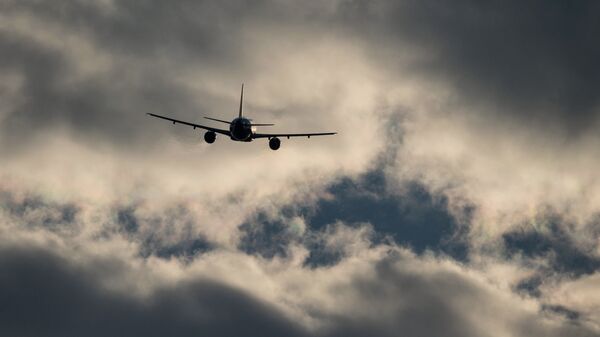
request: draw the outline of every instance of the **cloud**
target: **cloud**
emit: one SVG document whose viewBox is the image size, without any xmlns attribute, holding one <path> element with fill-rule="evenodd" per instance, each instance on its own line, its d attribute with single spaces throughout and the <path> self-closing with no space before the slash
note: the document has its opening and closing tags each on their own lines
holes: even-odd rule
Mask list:
<svg viewBox="0 0 600 337">
<path fill-rule="evenodd" d="M 499 114 L 493 118 L 509 116 L 530 127 L 554 125 L 572 131 L 574 137 L 597 123 L 598 102 L 594 94 L 600 84 L 600 78 L 595 66 L 595 59 L 600 50 L 591 37 L 600 27 L 590 14 L 598 10 L 598 4 L 593 1 L 585 1 L 575 4 L 564 2 L 549 4 L 543 1 L 534 1 L 524 4 L 518 1 L 487 3 L 466 0 L 455 2 L 451 6 L 435 1 L 416 1 L 341 2 L 339 18 L 342 24 L 381 48 L 374 48 L 374 55 L 396 55 L 395 69 L 418 78 L 429 78 L 452 87 L 457 99 L 477 106 L 476 114 Z M 410 67 L 401 67 L 406 59 L 410 60 Z"/>
<path fill-rule="evenodd" d="M 6 75 L 12 108 L 3 113 L 3 151 L 24 156 L 21 147 L 31 143 L 30 156 L 66 151 L 48 147 L 49 139 L 68 138 L 55 147 L 67 148 L 74 138 L 81 152 L 101 147 L 112 166 L 101 171 L 120 170 L 119 186 L 137 179 L 137 190 L 151 180 L 161 180 L 162 194 L 181 192 L 196 195 L 209 191 L 222 197 L 247 194 L 246 179 L 236 178 L 239 162 L 253 162 L 244 168 L 246 174 L 262 182 L 260 191 L 252 191 L 252 199 L 287 193 L 291 179 L 300 182 L 312 177 L 317 185 L 345 174 L 353 176 L 372 167 L 372 161 L 386 148 L 397 161 L 384 169 L 400 180 L 419 181 L 435 193 L 444 193 L 456 217 L 475 213 L 474 235 L 496 237 L 549 206 L 585 228 L 598 210 L 593 155 L 599 139 L 580 125 L 594 125 L 595 103 L 586 94 L 597 82 L 586 55 L 577 65 L 570 60 L 582 50 L 595 50 L 594 45 L 576 29 L 595 30 L 585 15 L 588 4 L 547 6 L 538 1 L 525 9 L 546 14 L 529 21 L 516 2 L 486 5 L 464 1 L 450 7 L 430 2 L 328 2 L 310 7 L 286 2 L 229 3 L 220 7 L 211 2 L 179 2 L 172 4 L 109 2 L 98 6 L 70 1 L 63 11 L 36 2 L 8 3 L 3 39 L 9 54 Z M 241 155 L 233 155 L 236 144 L 218 142 L 219 151 L 207 151 L 205 146 L 190 146 L 201 141 L 201 134 L 146 118 L 144 112 L 163 113 L 194 120 L 203 115 L 235 110 L 239 82 L 248 82 L 247 109 L 257 120 L 276 121 L 279 127 L 296 124 L 299 129 L 336 128 L 340 136 L 315 142 L 290 141 L 285 143 L 286 154 L 278 153 L 276 161 L 254 143 Z M 566 28 L 576 17 L 586 22 L 573 31 Z M 401 133 L 393 133 L 387 123 L 400 123 Z M 568 40 L 572 48 L 557 52 Z M 226 172 L 230 178 L 225 181 L 218 178 Z M 540 46 L 530 49 L 533 40 Z M 547 101 L 548 92 L 556 94 Z"/>
<path fill-rule="evenodd" d="M 205 333 L 217 336 L 235 336 L 252 331 L 259 331 L 266 336 L 304 336 L 302 328 L 284 317 L 270 306 L 239 290 L 206 280 L 197 280 L 155 290 L 149 298 L 138 298 L 127 293 L 107 290 L 95 278 L 106 276 L 94 269 L 95 265 L 87 266 L 76 264 L 45 249 L 3 247 L 0 264 L 3 275 L 0 281 L 4 290 L 0 292 L 0 297 L 5 305 L 0 326 L 1 334 L 27 336 L 76 336 L 80 335 L 101 336 L 116 334 L 157 336 L 175 332 L 179 336 L 190 336 Z M 103 261 L 104 268 L 112 269 L 112 261 Z"/>
<path fill-rule="evenodd" d="M 370 166 L 384 140 L 377 135 L 381 122 L 369 116 L 379 113 L 376 88 L 377 77 L 348 39 L 332 34 L 315 43 L 310 37 L 313 32 L 288 23 L 274 14 L 283 13 L 289 18 L 296 7 L 289 4 L 258 3 L 254 6 L 234 1 L 220 7 L 212 2 L 180 2 L 168 4 L 117 2 L 91 3 L 65 2 L 62 10 L 36 2 L 6 3 L 0 42 L 7 53 L 6 74 L 12 104 L 3 112 L 0 151 L 11 164 L 1 172 L 7 179 L 20 181 L 21 188 L 48 193 L 78 203 L 87 198 L 92 203 L 103 202 L 107 208 L 115 200 L 141 204 L 140 210 L 164 207 L 164 201 L 174 204 L 198 201 L 197 216 L 218 218 L 228 230 L 206 235 L 219 236 L 222 243 L 235 241 L 230 231 L 259 205 L 288 203 L 297 198 L 314 198 L 328 181 L 338 176 L 358 174 Z M 246 111 L 258 121 L 276 122 L 276 131 L 332 130 L 341 132 L 338 137 L 307 141 L 303 139 L 284 141 L 283 149 L 276 154 L 265 151 L 267 143 L 257 141 L 240 151 L 238 145 L 221 138 L 209 151 L 198 132 L 149 118 L 144 113 L 152 112 L 197 121 L 204 115 L 224 118 L 232 116 L 237 106 L 239 82 L 246 83 Z M 290 37 L 274 34 L 273 27 L 289 29 Z M 361 82 L 351 81 L 357 74 L 363 78 Z M 360 138 L 353 135 L 356 128 L 361 130 Z"/>
<path fill-rule="evenodd" d="M 457 218 L 470 225 L 472 237 L 488 246 L 515 227 L 525 226 L 558 213 L 582 232 L 591 233 L 600 206 L 598 202 L 595 151 L 600 142 L 594 128 L 598 125 L 598 103 L 594 94 L 600 83 L 593 56 L 600 51 L 588 36 L 599 28 L 589 15 L 598 5 L 592 2 L 548 4 L 536 1 L 525 4 L 514 2 L 484 4 L 462 0 L 450 6 L 433 1 L 396 3 L 383 2 L 343 7 L 342 22 L 358 21 L 355 32 L 368 39 L 365 44 L 371 46 L 371 55 L 388 68 L 394 88 L 389 91 L 390 104 L 403 116 L 403 133 L 397 149 L 396 164 L 387 169 L 391 176 L 410 183 L 416 178 L 431 190 L 449 197 L 449 206 Z M 594 245 L 575 233 L 581 245 Z"/>
<path fill-rule="evenodd" d="M 593 332 L 583 325 L 571 325 L 560 318 L 550 320 L 539 315 L 535 302 L 521 299 L 492 285 L 481 276 L 467 271 L 451 262 L 428 257 L 418 258 L 404 250 L 374 248 L 333 267 L 312 269 L 291 266 L 281 261 L 267 261 L 246 257 L 247 266 L 232 271 L 236 266 L 228 262 L 237 256 L 225 252 L 213 254 L 210 258 L 197 260 L 188 267 L 187 276 L 167 282 L 161 281 L 151 263 L 132 264 L 115 256 L 87 254 L 69 257 L 74 251 L 69 249 L 59 252 L 28 241 L 27 245 L 2 245 L 0 268 L 2 272 L 0 297 L 5 305 L 0 328 L 4 334 L 30 336 L 41 335 L 102 335 L 117 333 L 158 335 L 173 331 L 182 336 L 210 333 L 215 336 L 229 336 L 251 331 L 261 331 L 261 335 L 322 336 L 361 335 L 390 336 L 402 333 L 429 335 L 443 333 L 450 336 L 553 335 L 592 336 Z M 129 290 L 127 284 L 135 290 L 143 279 L 156 285 L 144 292 Z"/>
<path fill-rule="evenodd" d="M 460 1 L 451 5 L 430 1 L 328 1 L 312 4 L 283 1 L 207 1 L 135 2 L 114 0 L 90 3 L 82 1 L 4 1 L 0 6 L 0 79 L 0 191 L 1 275 L 0 297 L 16 306 L 6 314 L 5 335 L 90 335 L 89 326 L 100 335 L 122 332 L 155 334 L 170 331 L 231 335 L 258 329 L 278 335 L 316 336 L 421 334 L 426 335 L 595 335 L 598 329 L 594 298 L 585 295 L 597 272 L 599 189 L 597 175 L 598 76 L 595 3 L 564 4 Z M 236 144 L 220 137 L 215 145 L 202 144 L 201 133 L 146 117 L 147 111 L 197 121 L 206 115 L 224 118 L 235 115 L 240 82 L 246 82 L 246 111 L 258 122 L 276 122 L 276 131 L 335 130 L 336 138 L 284 140 L 282 149 L 271 153 L 264 142 Z M 62 303 L 71 315 L 56 316 L 55 303 Z"/>
<path fill-rule="evenodd" d="M 580 320 L 589 322 L 590 325 L 598 330 L 598 320 L 600 316 L 600 302 L 598 297 L 594 290 L 598 285 L 600 277 L 598 272 L 574 280 L 568 280 L 564 282 L 547 283 L 544 287 L 544 293 L 548 294 L 548 301 L 552 303 L 560 303 L 574 311 L 580 316 Z"/>
</svg>

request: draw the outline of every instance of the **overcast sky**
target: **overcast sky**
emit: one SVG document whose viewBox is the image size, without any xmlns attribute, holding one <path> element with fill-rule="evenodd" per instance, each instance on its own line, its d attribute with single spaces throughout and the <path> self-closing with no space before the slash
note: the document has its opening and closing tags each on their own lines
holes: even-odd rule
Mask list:
<svg viewBox="0 0 600 337">
<path fill-rule="evenodd" d="M 593 1 L 313 1 L 257 0 L 252 1 L 0 0 L 0 335 L 5 336 L 531 336 L 600 336 L 600 95 L 600 3 Z M 271 152 L 265 139 L 240 144 L 219 136 L 214 144 L 203 143 L 203 132 L 145 116 L 152 112 L 220 127 L 202 116 L 229 120 L 236 116 L 241 82 L 245 83 L 245 113 L 258 123 L 275 123 L 269 132 L 339 132 L 333 137 L 282 139 L 281 149 Z"/>
</svg>

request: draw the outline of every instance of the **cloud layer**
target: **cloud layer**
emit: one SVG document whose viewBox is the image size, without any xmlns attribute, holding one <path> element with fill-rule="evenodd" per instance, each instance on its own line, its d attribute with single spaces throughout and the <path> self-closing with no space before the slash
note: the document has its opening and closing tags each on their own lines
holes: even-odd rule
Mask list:
<svg viewBox="0 0 600 337">
<path fill-rule="evenodd" d="M 0 3 L 0 264 L 1 331 L 3 335 L 44 336 L 127 334 L 229 335 L 354 336 L 438 335 L 463 336 L 594 336 L 600 332 L 600 301 L 593 291 L 598 283 L 600 186 L 596 169 L 600 139 L 597 135 L 599 75 L 596 2 L 562 3 L 504 1 L 485 4 L 467 0 L 448 4 L 435 1 L 327 1 L 311 4 L 283 1 L 59 1 L 54 3 L 6 0 Z M 246 82 L 245 112 L 258 122 L 275 122 L 274 131 L 338 131 L 336 138 L 283 140 L 282 149 L 273 153 L 264 142 L 238 144 L 219 137 L 214 145 L 202 144 L 202 133 L 149 118 L 144 113 L 156 113 L 199 122 L 204 115 L 226 119 L 235 116 L 240 82 Z"/>
</svg>

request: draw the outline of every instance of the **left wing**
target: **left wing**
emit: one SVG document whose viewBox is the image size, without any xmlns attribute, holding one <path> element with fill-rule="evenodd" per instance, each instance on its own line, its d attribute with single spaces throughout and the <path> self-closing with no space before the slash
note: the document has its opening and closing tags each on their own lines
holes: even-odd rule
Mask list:
<svg viewBox="0 0 600 337">
<path fill-rule="evenodd" d="M 338 133 L 336 132 L 325 132 L 321 133 L 300 133 L 278 134 L 272 134 L 256 133 L 252 135 L 252 138 L 260 138 L 287 137 L 288 139 L 291 137 L 306 137 L 310 138 L 312 136 L 319 136 L 334 135 Z"/>
<path fill-rule="evenodd" d="M 186 125 L 191 126 L 195 129 L 196 128 L 200 128 L 217 133 L 223 134 L 229 136 L 230 136 L 230 131 L 228 130 L 219 129 L 202 125 L 183 121 L 164 116 L 159 115 L 151 113 L 146 113 L 150 116 L 166 120 L 173 122 L 173 124 L 177 124 L 177 123 Z"/>
</svg>

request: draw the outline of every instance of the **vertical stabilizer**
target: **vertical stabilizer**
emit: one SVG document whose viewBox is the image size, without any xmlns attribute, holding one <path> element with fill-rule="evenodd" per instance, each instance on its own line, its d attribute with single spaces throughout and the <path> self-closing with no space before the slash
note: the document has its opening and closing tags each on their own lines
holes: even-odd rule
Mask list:
<svg viewBox="0 0 600 337">
<path fill-rule="evenodd" d="M 244 85 L 242 82 L 241 93 L 240 101 L 239 114 L 240 119 L 243 115 L 243 95 Z"/>
</svg>

